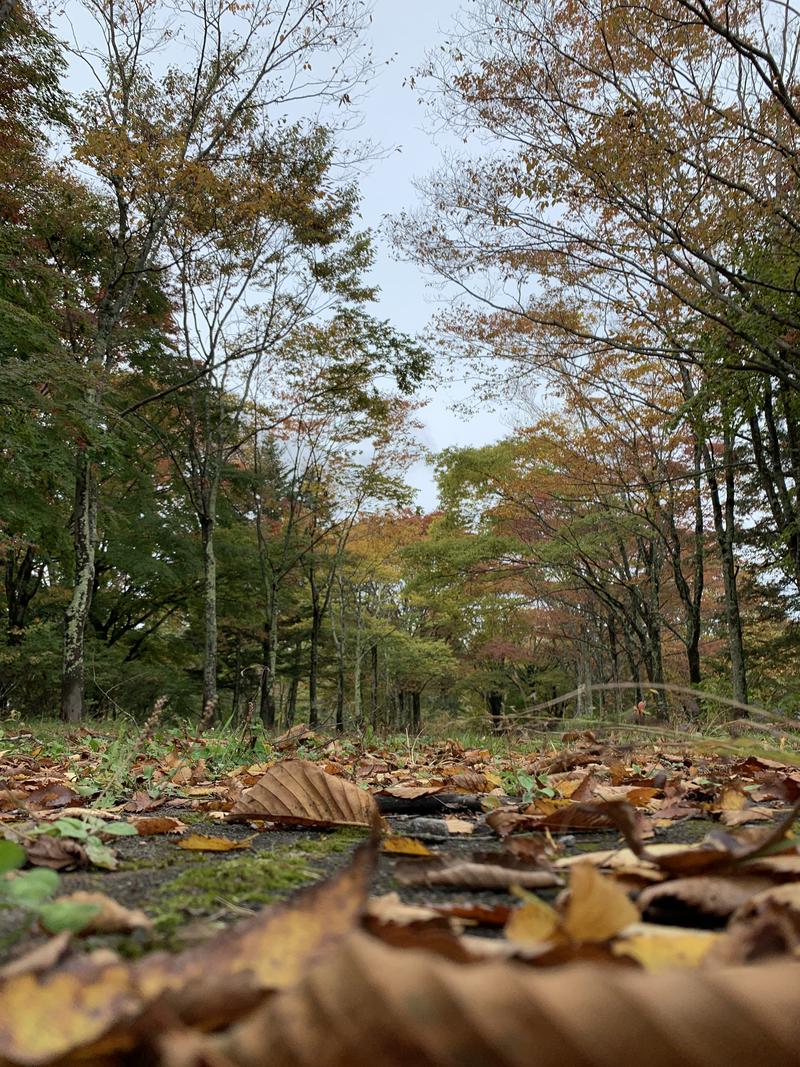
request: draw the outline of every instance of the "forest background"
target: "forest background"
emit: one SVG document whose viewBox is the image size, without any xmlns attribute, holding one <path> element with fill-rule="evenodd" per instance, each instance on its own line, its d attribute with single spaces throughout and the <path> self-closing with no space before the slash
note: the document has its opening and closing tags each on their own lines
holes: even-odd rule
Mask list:
<svg viewBox="0 0 800 1067">
<path fill-rule="evenodd" d="M 336 728 L 525 723 L 534 706 L 574 693 L 548 713 L 620 717 L 641 700 L 654 716 L 689 725 L 711 705 L 679 690 L 690 689 L 795 716 L 800 696 L 795 660 L 800 559 L 800 304 L 798 11 L 779 3 L 474 0 L 408 83 L 432 118 L 462 145 L 417 187 L 417 208 L 393 217 L 392 241 L 439 289 L 442 309 L 423 338 L 377 316 L 368 276 L 374 244 L 359 219 L 359 166 L 376 148 L 355 142 L 351 125 L 376 69 L 367 46 L 370 13 L 356 0 L 254 0 L 250 4 L 88 0 L 75 6 L 94 28 L 83 45 L 65 44 L 47 10 L 22 3 L 0 5 L 0 547 L 4 562 L 0 699 L 7 715 L 147 715 L 154 705 L 207 724 L 256 714 L 268 729 L 298 721 Z M 513 429 L 492 445 L 447 448 L 434 457 L 440 506 L 429 514 L 416 507 L 408 473 L 421 457 L 418 388 L 455 367 L 475 381 L 474 403 L 512 413 Z M 69 93 L 68 69 L 85 63 L 93 88 Z"/>
</svg>

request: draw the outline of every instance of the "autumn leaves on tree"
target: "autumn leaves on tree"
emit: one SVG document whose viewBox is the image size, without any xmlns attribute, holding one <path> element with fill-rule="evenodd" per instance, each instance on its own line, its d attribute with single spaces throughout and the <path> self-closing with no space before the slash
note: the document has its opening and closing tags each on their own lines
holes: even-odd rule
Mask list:
<svg viewBox="0 0 800 1067">
<path fill-rule="evenodd" d="M 370 313 L 372 237 L 360 230 L 351 94 L 372 76 L 362 5 L 345 0 L 263 0 L 247 5 L 180 6 L 169 21 L 157 0 L 114 7 L 86 0 L 80 47 L 67 49 L 31 6 L 18 3 L 1 24 L 0 371 L 4 391 L 1 543 L 6 589 L 0 697 L 8 708 L 52 707 L 59 686 L 64 719 L 113 707 L 123 689 L 141 713 L 165 695 L 177 710 L 224 719 L 252 705 L 267 727 L 293 721 L 419 725 L 421 716 L 486 716 L 498 730 L 544 701 L 589 716 L 645 703 L 648 713 L 694 718 L 697 696 L 669 697 L 670 686 L 794 708 L 799 690 L 791 674 L 800 561 L 798 378 L 797 13 L 780 5 L 483 0 L 465 10 L 447 44 L 412 80 L 441 120 L 470 145 L 422 182 L 420 209 L 395 218 L 395 241 L 450 297 L 429 338 L 478 379 L 477 402 L 510 404 L 515 426 L 494 445 L 446 449 L 436 458 L 441 507 L 428 517 L 416 514 L 407 471 L 420 457 L 413 392 L 431 371 L 428 348 Z M 87 89 L 68 95 L 67 69 L 85 73 Z"/>
</svg>

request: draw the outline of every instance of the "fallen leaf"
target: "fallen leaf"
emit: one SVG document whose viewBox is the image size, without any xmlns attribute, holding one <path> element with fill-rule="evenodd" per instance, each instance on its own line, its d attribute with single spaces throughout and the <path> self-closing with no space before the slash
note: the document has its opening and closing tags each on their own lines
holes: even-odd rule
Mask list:
<svg viewBox="0 0 800 1067">
<path fill-rule="evenodd" d="M 689 968 L 698 966 L 702 963 L 722 935 L 716 932 L 642 923 L 634 923 L 619 933 L 612 946 L 612 951 L 615 955 L 633 958 L 648 971 L 655 972 L 678 967 Z"/>
<path fill-rule="evenodd" d="M 55 870 L 68 870 L 78 868 L 85 868 L 89 866 L 90 860 L 84 847 L 76 841 L 68 838 L 56 838 L 44 834 L 32 839 L 22 839 L 27 854 L 28 862 L 36 867 L 45 867 Z"/>
<path fill-rule="evenodd" d="M 394 854 L 416 856 L 432 856 L 431 852 L 423 842 L 413 838 L 397 836 L 389 836 L 384 839 L 382 843 L 382 851 L 387 853 Z"/>
<path fill-rule="evenodd" d="M 449 834 L 473 834 L 476 824 L 468 820 L 462 819 L 455 817 L 445 817 L 442 821 L 446 824 Z"/>
<path fill-rule="evenodd" d="M 260 1002 L 267 992 L 296 984 L 311 966 L 356 928 L 364 908 L 375 865 L 376 842 L 370 840 L 356 850 L 350 865 L 330 880 L 296 894 L 288 903 L 264 911 L 226 930 L 201 945 L 174 956 L 158 953 L 133 963 L 78 957 L 44 974 L 22 973 L 0 981 L 0 1047 L 5 1061 L 32 1067 L 60 1059 L 80 1049 L 80 1060 L 91 1063 L 95 1043 L 99 1042 L 105 1064 L 110 1050 L 118 1052 L 135 1047 L 143 1033 L 154 1032 L 164 1019 L 212 1027 L 226 1025 Z M 138 1062 L 153 1062 L 150 1053 Z M 155 1012 L 149 1023 L 146 1013 L 151 1009 Z"/>
<path fill-rule="evenodd" d="M 263 1067 L 267 1056 L 271 1067 L 406 1067 L 460 1067 L 466 1062 L 509 1067 L 535 1062 L 537 1067 L 635 1067 L 646 1059 L 657 1067 L 730 1067 L 731 1063 L 783 1067 L 795 1061 L 800 1043 L 800 1014 L 797 1010 L 797 964 L 788 963 L 764 968 L 711 972 L 690 970 L 648 975 L 626 967 L 588 966 L 540 972 L 500 961 L 464 967 L 420 952 L 393 949 L 362 935 L 354 937 L 292 988 L 273 998 L 225 1035 L 201 1037 L 189 1034 L 180 1059 L 169 1058 L 176 1049 L 168 1035 L 162 1038 L 162 1052 L 169 1064 L 224 1064 L 228 1067 Z"/>
<path fill-rule="evenodd" d="M 127 909 L 103 893 L 95 892 L 77 891 L 69 895 L 57 897 L 51 905 L 92 905 L 96 909 L 87 924 L 80 929 L 79 934 L 86 935 L 93 933 L 126 933 L 138 929 L 152 929 L 152 923 L 145 913 L 138 909 Z"/>
<path fill-rule="evenodd" d="M 432 905 L 433 910 L 442 915 L 450 916 L 483 926 L 495 927 L 504 926 L 507 922 L 513 909 L 505 904 L 488 905 L 490 904 L 466 903 L 442 904 Z"/>
<path fill-rule="evenodd" d="M 600 874 L 594 866 L 588 863 L 578 863 L 570 871 L 569 895 L 563 919 L 564 930 L 574 942 L 602 942 L 608 940 L 625 927 L 640 920 L 639 911 L 626 894 L 613 880 Z"/>
<path fill-rule="evenodd" d="M 161 797 L 157 798 L 152 798 L 146 791 L 137 791 L 130 800 L 123 805 L 122 810 L 126 812 L 137 813 L 154 810 L 162 806 L 166 803 L 166 798 Z"/>
<path fill-rule="evenodd" d="M 223 852 L 250 849 L 252 838 L 241 840 L 195 834 L 190 834 L 177 842 L 177 847 L 185 850 L 200 851 Z"/>
<path fill-rule="evenodd" d="M 230 818 L 265 818 L 276 823 L 318 826 L 374 826 L 379 820 L 377 805 L 372 795 L 347 780 L 327 774 L 313 763 L 301 760 L 285 760 L 275 765 L 250 789 L 245 790 L 231 811 Z"/>
<path fill-rule="evenodd" d="M 442 916 L 438 911 L 426 906 L 407 904 L 402 902 L 397 892 L 369 897 L 364 916 L 382 923 L 392 923 L 400 925 L 405 925 L 419 923 L 438 922 L 441 926 L 449 928 L 450 925 L 446 917 Z"/>
<path fill-rule="evenodd" d="M 522 905 L 512 911 L 503 931 L 505 937 L 520 944 L 537 945 L 551 940 L 562 932 L 561 916 L 552 906 L 531 894 L 526 894 Z"/>
<path fill-rule="evenodd" d="M 81 799 L 79 795 L 63 783 L 51 783 L 27 794 L 27 804 L 31 807 L 48 809 L 64 807 L 68 805 L 73 805 Z"/>
<path fill-rule="evenodd" d="M 140 836 L 161 835 L 171 833 L 183 833 L 187 828 L 186 824 L 174 817 L 137 817 L 130 820 Z"/>
<path fill-rule="evenodd" d="M 701 920 L 712 916 L 725 920 L 747 901 L 770 886 L 769 878 L 755 876 L 729 876 L 699 875 L 692 878 L 675 879 L 647 887 L 639 895 L 637 902 L 645 918 L 662 922 L 688 922 Z"/>
<path fill-rule="evenodd" d="M 774 810 L 766 807 L 753 806 L 734 810 L 727 809 L 722 811 L 719 821 L 728 828 L 734 828 L 752 823 L 768 821 L 774 818 L 775 814 Z"/>
<path fill-rule="evenodd" d="M 39 973 L 49 971 L 60 962 L 68 950 L 71 942 L 72 936 L 71 932 L 65 931 L 50 938 L 42 944 L 23 955 L 5 964 L 0 970 L 0 981 L 19 975 L 29 973 Z"/>
<path fill-rule="evenodd" d="M 519 870 L 494 864 L 478 863 L 458 858 L 438 857 L 429 860 L 398 862 L 394 874 L 396 881 L 403 885 L 440 885 L 479 889 L 508 889 L 515 884 L 525 888 L 541 888 L 561 885 L 561 879 L 553 872 L 542 870 Z"/>
<path fill-rule="evenodd" d="M 426 786 L 411 785 L 402 783 L 385 787 L 378 791 L 377 795 L 382 796 L 389 796 L 401 799 L 413 800 L 422 797 L 431 796 L 443 792 L 444 785 Z"/>
</svg>

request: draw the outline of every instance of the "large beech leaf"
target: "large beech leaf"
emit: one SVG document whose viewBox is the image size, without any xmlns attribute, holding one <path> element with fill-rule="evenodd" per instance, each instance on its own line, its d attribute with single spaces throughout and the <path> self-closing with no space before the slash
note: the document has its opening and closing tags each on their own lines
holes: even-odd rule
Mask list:
<svg viewBox="0 0 800 1067">
<path fill-rule="evenodd" d="M 223 1063 L 230 1067 L 372 1067 L 463 1067 L 467 1063 L 498 1067 L 667 1067 L 728 1067 L 732 1064 L 784 1067 L 796 1061 L 800 1038 L 796 963 L 780 963 L 768 967 L 669 972 L 648 976 L 630 968 L 584 965 L 539 972 L 509 963 L 477 964 L 465 967 L 416 951 L 394 949 L 357 934 L 291 989 L 279 994 L 226 1034 L 217 1037 L 177 1034 L 163 1042 L 165 1065 Z"/>
<path fill-rule="evenodd" d="M 285 760 L 274 765 L 255 785 L 244 791 L 230 812 L 232 818 L 260 818 L 279 823 L 327 827 L 340 826 L 374 826 L 379 820 L 377 805 L 373 797 L 350 781 L 327 773 L 314 763 L 302 760 Z"/>
<path fill-rule="evenodd" d="M 331 880 L 295 895 L 290 901 L 241 922 L 199 946 L 173 956 L 160 952 L 137 962 L 97 962 L 87 957 L 73 959 L 45 973 L 18 973 L 0 982 L 0 1065 L 45 1065 L 73 1054 L 82 1062 L 92 1062 L 99 1041 L 104 1052 L 123 1052 L 135 1046 L 143 1033 L 154 1033 L 166 1017 L 176 1023 L 212 1028 L 227 1025 L 255 1006 L 271 991 L 290 987 L 358 925 L 365 907 L 376 859 L 377 843 L 372 839 L 357 850 L 351 864 Z M 155 1062 L 149 1057 L 134 1062 Z"/>
</svg>

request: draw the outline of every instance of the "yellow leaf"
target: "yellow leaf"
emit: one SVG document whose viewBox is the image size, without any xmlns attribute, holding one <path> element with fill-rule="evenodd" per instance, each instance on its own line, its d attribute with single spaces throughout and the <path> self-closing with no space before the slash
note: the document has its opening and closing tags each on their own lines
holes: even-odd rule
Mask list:
<svg viewBox="0 0 800 1067">
<path fill-rule="evenodd" d="M 625 893 L 614 881 L 600 874 L 591 863 L 579 863 L 570 871 L 570 893 L 564 918 L 564 929 L 573 941 L 597 943 L 606 941 L 640 918 L 638 910 Z"/>
<path fill-rule="evenodd" d="M 396 837 L 392 836 L 383 840 L 382 847 L 382 852 L 413 856 L 431 856 L 431 852 L 424 843 L 416 839 L 400 836 Z"/>
<path fill-rule="evenodd" d="M 191 834 L 176 843 L 180 849 L 223 852 L 250 848 L 252 838 L 237 840 L 195 834 Z"/>
<path fill-rule="evenodd" d="M 518 890 L 517 895 L 521 896 L 524 903 L 512 912 L 504 928 L 504 937 L 522 944 L 538 944 L 556 939 L 561 930 L 561 918 L 553 907 L 533 894 Z"/>
<path fill-rule="evenodd" d="M 721 935 L 715 932 L 643 923 L 635 923 L 623 931 L 611 948 L 616 956 L 628 956 L 636 960 L 648 971 L 655 972 L 676 967 L 697 967 Z"/>
</svg>

